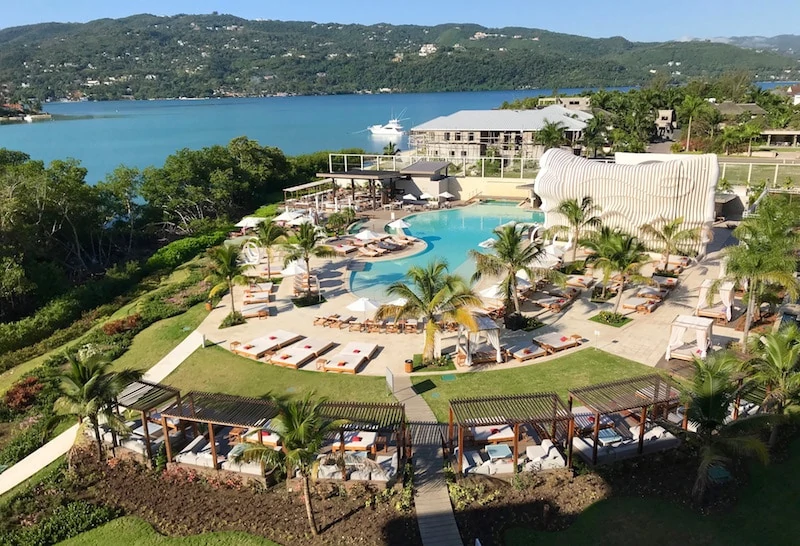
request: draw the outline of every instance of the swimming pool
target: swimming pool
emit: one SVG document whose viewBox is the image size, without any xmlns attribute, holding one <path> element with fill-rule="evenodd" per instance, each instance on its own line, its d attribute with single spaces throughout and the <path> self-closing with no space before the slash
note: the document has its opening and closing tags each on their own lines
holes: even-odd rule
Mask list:
<svg viewBox="0 0 800 546">
<path fill-rule="evenodd" d="M 385 290 L 390 284 L 403 278 L 411 265 L 423 265 L 435 258 L 447 260 L 450 271 L 469 279 L 474 272 L 474 262 L 467 257 L 467 252 L 471 249 L 481 250 L 477 244 L 491 236 L 492 229 L 510 221 L 543 223 L 544 217 L 543 212 L 526 210 L 498 203 L 489 203 L 460 208 L 428 212 L 413 215 L 403 218 L 412 226 L 406 230 L 409 234 L 424 240 L 427 244 L 427 248 L 418 254 L 393 260 L 370 262 L 364 271 L 352 272 L 350 279 L 351 291 L 359 296 L 368 297 L 378 301 L 387 301 L 391 298 L 386 295 Z"/>
</svg>

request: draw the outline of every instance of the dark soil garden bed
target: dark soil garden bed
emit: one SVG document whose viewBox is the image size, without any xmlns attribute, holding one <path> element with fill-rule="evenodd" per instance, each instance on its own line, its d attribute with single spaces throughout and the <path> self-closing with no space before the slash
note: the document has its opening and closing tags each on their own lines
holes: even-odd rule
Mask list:
<svg viewBox="0 0 800 546">
<path fill-rule="evenodd" d="M 590 322 L 591 321 L 610 326 L 619 328 L 627 324 L 633 320 L 632 318 L 619 314 L 615 314 L 611 312 L 604 311 L 589 318 Z"/>
<path fill-rule="evenodd" d="M 311 536 L 303 501 L 298 491 L 288 492 L 283 482 L 271 488 L 245 483 L 237 478 L 204 479 L 194 472 L 184 470 L 161 473 L 148 470 L 130 460 L 113 459 L 99 464 L 89 450 L 76 457 L 76 466 L 87 500 L 120 509 L 127 514 L 140 517 L 152 524 L 157 531 L 170 536 L 182 536 L 212 531 L 241 531 L 266 537 L 280 544 L 334 545 L 347 544 L 385 545 L 390 544 L 421 544 L 414 514 L 395 511 L 394 504 L 400 494 L 385 500 L 370 503 L 380 492 L 378 488 L 357 484 L 346 489 L 334 484 L 318 484 L 313 494 L 314 511 L 322 533 L 317 537 Z"/>
<path fill-rule="evenodd" d="M 482 494 L 470 505 L 456 512 L 456 518 L 465 544 L 473 544 L 476 537 L 485 545 L 503 544 L 503 537 L 510 529 L 525 528 L 543 531 L 559 531 L 571 525 L 580 514 L 595 502 L 610 497 L 657 498 L 691 506 L 691 491 L 697 468 L 697 460 L 683 449 L 650 456 L 599 467 L 593 472 L 581 472 L 580 467 L 574 473 L 568 470 L 552 471 L 535 474 L 525 473 L 509 482 L 485 476 L 472 476 L 459 481 L 459 485 L 481 487 Z M 736 500 L 736 482 L 709 491 L 703 512 L 716 512 L 733 504 Z M 740 468 L 734 473 L 734 477 L 745 474 Z"/>
</svg>

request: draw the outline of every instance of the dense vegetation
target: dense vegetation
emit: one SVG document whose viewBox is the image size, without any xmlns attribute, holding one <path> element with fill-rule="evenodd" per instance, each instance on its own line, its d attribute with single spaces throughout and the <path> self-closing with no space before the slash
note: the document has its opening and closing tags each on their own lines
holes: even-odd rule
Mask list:
<svg viewBox="0 0 800 546">
<path fill-rule="evenodd" d="M 346 93 L 387 89 L 405 92 L 578 86 L 631 85 L 644 83 L 654 70 L 679 80 L 716 74 L 734 66 L 764 77 L 792 78 L 783 71 L 797 69 L 792 61 L 775 53 L 741 49 L 731 45 L 705 42 L 635 43 L 620 37 L 596 39 L 525 28 L 490 29 L 474 24 L 447 24 L 430 27 L 418 26 L 317 24 L 310 22 L 251 21 L 228 15 L 138 16 L 121 19 L 104 19 L 82 24 L 41 24 L 0 30 L 0 83 L 10 97 L 41 100 L 85 96 L 96 99 L 201 96 L 261 95 L 279 93 Z M 421 56 L 420 48 L 430 43 L 437 51 Z"/>
</svg>

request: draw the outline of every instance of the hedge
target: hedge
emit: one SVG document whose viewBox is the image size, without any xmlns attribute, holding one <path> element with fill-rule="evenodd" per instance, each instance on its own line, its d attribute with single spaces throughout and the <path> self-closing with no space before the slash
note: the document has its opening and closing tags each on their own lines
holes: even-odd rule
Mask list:
<svg viewBox="0 0 800 546">
<path fill-rule="evenodd" d="M 120 516 L 120 511 L 110 507 L 98 506 L 82 501 L 74 501 L 65 505 L 57 507 L 51 515 L 33 527 L 22 528 L 6 533 L 0 534 L 0 543 L 9 546 L 48 546 L 56 544 L 104 524 Z"/>
<path fill-rule="evenodd" d="M 146 262 L 146 267 L 151 271 L 156 271 L 166 269 L 173 269 L 193 258 L 208 248 L 222 243 L 227 238 L 227 232 L 218 231 L 209 234 L 183 238 L 172 242 L 161 248 L 152 255 Z"/>
</svg>

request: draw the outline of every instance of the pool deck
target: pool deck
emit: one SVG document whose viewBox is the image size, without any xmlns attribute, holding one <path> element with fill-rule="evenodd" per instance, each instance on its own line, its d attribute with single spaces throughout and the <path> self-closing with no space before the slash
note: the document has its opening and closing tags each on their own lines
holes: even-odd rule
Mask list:
<svg viewBox="0 0 800 546">
<path fill-rule="evenodd" d="M 289 277 L 273 291 L 269 319 L 248 319 L 247 324 L 221 330 L 217 327 L 229 310 L 230 301 L 227 295 L 200 325 L 199 330 L 207 339 L 227 349 L 232 341 L 246 342 L 276 329 L 288 330 L 304 336 L 328 339 L 340 345 L 353 341 L 374 342 L 381 348 L 373 359 L 359 370 L 361 374 L 382 376 L 387 368 L 395 374 L 403 374 L 404 360 L 423 350 L 423 334 L 397 334 L 353 332 L 313 325 L 314 317 L 336 314 L 364 319 L 372 316 L 349 312 L 346 307 L 358 298 L 348 290 L 350 272 L 346 268 L 350 261 L 373 261 L 352 255 L 347 257 L 311 261 L 313 272 L 319 279 L 321 289 L 327 301 L 323 304 L 296 309 L 291 302 L 293 280 Z M 530 303 L 523 304 L 522 310 L 525 315 L 535 316 L 546 324 L 533 332 L 501 330 L 501 342 L 507 346 L 529 342 L 537 336 L 556 331 L 566 336 L 579 335 L 583 338 L 582 348 L 593 347 L 651 366 L 663 359 L 670 332 L 670 323 L 678 314 L 692 314 L 696 303 L 699 286 L 705 278 L 718 278 L 720 247 L 701 262 L 690 267 L 680 276 L 680 283 L 660 307 L 650 314 L 641 314 L 629 310 L 619 309 L 634 320 L 619 329 L 587 320 L 601 311 L 613 309 L 613 302 L 598 304 L 589 301 L 589 291 L 585 290 L 573 304 L 559 314 L 546 311 Z M 563 352 L 522 363 L 516 361 L 500 364 L 457 369 L 455 373 L 467 373 L 488 369 L 503 369 L 537 364 L 561 356 Z M 732 328 L 714 325 L 713 346 L 720 347 L 740 337 Z M 391 218 L 389 211 L 372 212 L 366 226 L 380 233 Z M 447 354 L 455 350 L 456 335 L 451 333 L 442 336 L 442 351 Z M 244 294 L 244 287 L 234 287 L 234 297 L 237 307 L 241 306 Z M 491 279 L 484 279 L 475 286 L 477 292 L 492 283 Z M 718 234 L 718 242 L 730 236 L 729 231 Z M 642 272 L 646 276 L 652 274 L 652 266 L 646 266 Z M 312 360 L 302 368 L 313 371 L 315 367 Z M 399 253 L 391 253 L 382 259 L 387 260 L 399 257 Z M 414 251 L 404 251 L 403 256 L 422 248 L 418 243 Z M 622 300 L 633 295 L 629 289 Z M 406 216 L 395 210 L 396 218 Z M 262 264 L 256 270 L 261 272 L 266 268 Z M 336 354 L 337 346 L 327 354 Z"/>
</svg>

